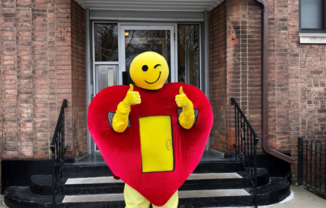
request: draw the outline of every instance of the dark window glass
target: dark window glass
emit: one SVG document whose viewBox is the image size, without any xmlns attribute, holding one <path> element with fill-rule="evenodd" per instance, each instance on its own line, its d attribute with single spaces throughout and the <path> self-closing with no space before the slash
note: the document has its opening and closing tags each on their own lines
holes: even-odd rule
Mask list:
<svg viewBox="0 0 326 208">
<path fill-rule="evenodd" d="M 131 63 L 134 58 L 138 55 L 143 52 L 149 51 L 153 51 L 158 53 L 164 56 L 170 67 L 170 30 L 125 30 L 125 42 L 126 58 L 125 56 L 126 64 L 126 69 L 129 69 Z"/>
<path fill-rule="evenodd" d="M 181 82 L 191 84 L 200 87 L 200 64 L 199 57 L 200 53 L 199 48 L 199 24 L 188 24 L 186 25 L 178 25 L 178 82 Z"/>
<path fill-rule="evenodd" d="M 118 29 L 117 24 L 102 24 L 96 23 L 95 26 L 94 30 L 95 48 L 95 61 L 118 61 Z"/>
<path fill-rule="evenodd" d="M 131 63 L 134 58 L 138 55 L 143 52 L 149 51 L 153 51 L 158 53 L 162 55 L 166 59 L 171 71 L 170 50 L 171 52 L 170 39 L 171 34 L 169 30 L 126 30 L 124 36 L 125 34 L 125 52 L 126 50 L 125 58 L 125 62 L 127 71 L 128 71 Z M 167 82 L 171 82 L 171 77 L 170 75 Z"/>
<path fill-rule="evenodd" d="M 325 0 L 301 0 L 301 26 L 301 30 L 305 31 L 306 30 L 307 32 L 320 31 L 325 29 L 325 17 L 326 13 L 325 8 Z"/>
</svg>

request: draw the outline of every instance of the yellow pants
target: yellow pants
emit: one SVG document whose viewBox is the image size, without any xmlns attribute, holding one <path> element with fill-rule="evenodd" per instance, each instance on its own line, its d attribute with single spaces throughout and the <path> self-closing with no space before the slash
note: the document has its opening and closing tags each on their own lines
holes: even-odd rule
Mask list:
<svg viewBox="0 0 326 208">
<path fill-rule="evenodd" d="M 128 185 L 126 184 L 125 183 L 124 192 L 124 197 L 126 205 L 126 207 L 124 208 L 149 208 L 150 204 L 150 202 L 134 189 Z M 178 191 L 175 192 L 175 193 L 169 200 L 166 204 L 158 208 L 177 208 L 179 199 L 178 196 Z M 154 206 L 153 204 L 153 208 L 155 208 L 158 206 Z"/>
</svg>

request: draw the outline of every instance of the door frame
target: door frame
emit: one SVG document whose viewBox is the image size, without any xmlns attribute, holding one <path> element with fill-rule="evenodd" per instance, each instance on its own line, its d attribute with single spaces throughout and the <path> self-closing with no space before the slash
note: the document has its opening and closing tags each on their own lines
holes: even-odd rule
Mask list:
<svg viewBox="0 0 326 208">
<path fill-rule="evenodd" d="M 87 57 L 88 75 L 87 79 L 89 84 L 87 96 L 88 96 L 88 100 L 87 107 L 97 92 L 96 71 L 96 66 L 113 65 L 118 66 L 117 75 L 117 84 L 122 86 L 123 82 L 123 72 L 126 72 L 125 65 L 125 43 L 124 30 L 170 30 L 170 61 L 171 59 L 170 68 L 170 72 L 171 82 L 177 82 L 178 80 L 177 59 L 178 61 L 177 52 L 177 43 L 178 45 L 177 36 L 177 23 L 162 23 L 144 22 L 140 23 L 128 22 L 121 22 L 105 21 L 92 21 L 87 28 L 89 28 L 88 39 L 87 44 L 90 50 Z M 118 61 L 108 62 L 99 61 L 95 61 L 95 44 L 94 33 L 96 23 L 112 23 L 117 24 L 118 30 Z M 89 131 L 87 131 L 87 149 L 88 153 L 100 152 L 97 149 L 95 144 L 91 137 Z M 89 55 L 92 54 L 92 56 Z"/>
</svg>

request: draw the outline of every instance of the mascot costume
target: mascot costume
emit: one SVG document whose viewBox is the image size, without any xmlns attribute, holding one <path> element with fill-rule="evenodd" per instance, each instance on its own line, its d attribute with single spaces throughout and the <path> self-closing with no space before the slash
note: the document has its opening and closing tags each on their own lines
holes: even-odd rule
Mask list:
<svg viewBox="0 0 326 208">
<path fill-rule="evenodd" d="M 96 95 L 89 106 L 88 117 L 88 124 L 89 130 L 105 161 L 116 178 L 121 178 L 125 183 L 124 195 L 127 208 L 148 208 L 152 202 L 153 207 L 161 207 L 176 208 L 178 204 L 178 190 L 197 166 L 202 156 L 212 126 L 213 118 L 210 103 L 202 91 L 191 85 L 180 83 L 165 83 L 169 75 L 169 67 L 163 56 L 154 52 L 145 52 L 134 58 L 130 66 L 130 76 L 136 86 L 114 86 L 105 88 Z"/>
</svg>

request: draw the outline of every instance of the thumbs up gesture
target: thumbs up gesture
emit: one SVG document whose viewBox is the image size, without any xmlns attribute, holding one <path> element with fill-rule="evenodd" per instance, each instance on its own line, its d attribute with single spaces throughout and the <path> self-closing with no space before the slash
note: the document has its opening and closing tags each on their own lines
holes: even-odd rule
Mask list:
<svg viewBox="0 0 326 208">
<path fill-rule="evenodd" d="M 140 104 L 141 102 L 141 100 L 139 92 L 135 91 L 133 91 L 134 87 L 130 83 L 130 87 L 124 99 L 124 100 L 119 103 L 115 114 L 113 118 L 112 125 L 113 128 L 115 132 L 119 133 L 123 133 L 126 129 L 128 127 L 129 119 L 128 117 L 131 110 L 131 105 Z"/>
<path fill-rule="evenodd" d="M 179 90 L 179 94 L 177 96 L 176 94 L 175 100 L 178 107 L 181 107 L 186 109 L 191 108 L 193 108 L 193 106 L 192 102 L 191 102 L 183 91 L 183 87 L 181 86 Z"/>
<path fill-rule="evenodd" d="M 180 124 L 184 129 L 188 129 L 192 128 L 193 124 L 194 124 L 195 118 L 194 112 L 193 105 L 192 101 L 189 99 L 183 91 L 183 87 L 181 86 L 179 90 L 179 93 L 180 94 L 176 95 L 175 100 L 178 107 L 182 107 L 182 111 L 178 119 Z"/>
<path fill-rule="evenodd" d="M 135 91 L 133 91 L 134 88 L 132 84 L 130 84 L 130 87 L 123 102 L 127 105 L 131 105 L 140 104 L 141 102 L 141 100 L 139 92 Z"/>
</svg>

